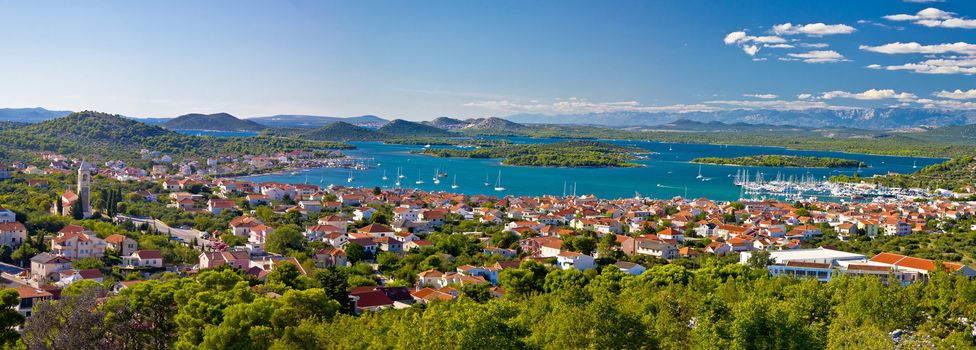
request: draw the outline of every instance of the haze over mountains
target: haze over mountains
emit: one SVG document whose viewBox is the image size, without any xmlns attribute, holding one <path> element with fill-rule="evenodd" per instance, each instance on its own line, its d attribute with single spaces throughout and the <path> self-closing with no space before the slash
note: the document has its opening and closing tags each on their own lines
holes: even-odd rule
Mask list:
<svg viewBox="0 0 976 350">
<path fill-rule="evenodd" d="M 678 113 L 668 112 L 625 112 L 591 113 L 557 115 L 523 114 L 512 115 L 504 118 L 511 121 L 521 123 L 580 124 L 597 125 L 617 127 L 662 125 L 680 119 L 702 122 L 719 121 L 725 123 L 741 123 L 802 126 L 811 127 L 845 127 L 869 129 L 894 129 L 927 126 L 959 125 L 976 123 L 976 110 L 953 110 L 894 108 L 867 108 L 863 109 L 812 109 L 792 111 L 772 110 L 730 110 L 726 111 Z"/>
<path fill-rule="evenodd" d="M 877 130 L 976 124 L 976 110 L 954 110 L 903 108 L 865 108 L 861 109 L 813 109 L 792 111 L 774 110 L 736 110 L 680 113 L 668 112 L 617 112 L 550 115 L 538 114 L 517 114 L 501 118 L 496 117 L 463 119 L 440 117 L 430 121 L 414 123 L 446 130 L 475 130 L 490 129 L 502 131 L 520 131 L 527 124 L 558 124 L 618 127 L 653 127 L 660 130 L 672 129 L 676 122 L 683 127 L 696 123 L 703 123 L 694 128 L 715 128 L 721 125 L 708 126 L 703 124 L 718 122 L 728 125 L 736 125 L 741 129 L 751 129 L 750 125 L 799 126 L 814 128 L 853 128 Z M 190 114 L 174 118 L 135 118 L 148 124 L 160 125 L 174 130 L 183 129 L 198 129 L 236 131 L 259 131 L 265 128 L 318 128 L 340 121 L 353 125 L 376 129 L 388 124 L 390 120 L 372 115 L 352 117 L 337 117 L 302 115 L 279 115 L 250 118 L 238 118 L 226 113 L 219 113 L 211 115 Z M 0 108 L 0 121 L 9 121 L 35 123 L 67 115 L 71 111 L 54 111 L 41 108 Z"/>
</svg>

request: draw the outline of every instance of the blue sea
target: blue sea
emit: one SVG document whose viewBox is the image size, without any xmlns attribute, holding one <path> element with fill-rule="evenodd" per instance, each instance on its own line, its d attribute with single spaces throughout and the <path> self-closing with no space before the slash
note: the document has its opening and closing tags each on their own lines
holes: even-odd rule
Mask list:
<svg viewBox="0 0 976 350">
<path fill-rule="evenodd" d="M 393 188 L 399 168 L 404 176 L 401 187 L 417 188 L 429 191 L 443 191 L 471 194 L 514 195 L 555 195 L 572 194 L 574 187 L 577 195 L 592 194 L 602 198 L 617 198 L 632 197 L 637 193 L 646 197 L 667 199 L 675 196 L 702 197 L 718 200 L 735 200 L 739 198 L 739 189 L 732 183 L 737 170 L 747 170 L 754 174 L 762 171 L 768 181 L 780 173 L 784 176 L 812 176 L 819 179 L 841 174 L 853 175 L 855 169 L 788 168 L 747 167 L 691 164 L 690 160 L 699 157 L 729 157 L 765 154 L 791 155 L 848 158 L 861 161 L 871 166 L 860 170 L 861 177 L 891 172 L 909 173 L 928 165 L 941 162 L 945 159 L 881 156 L 818 151 L 801 151 L 770 147 L 709 145 L 705 144 L 672 144 L 637 141 L 606 141 L 620 145 L 643 148 L 655 153 L 642 160 L 634 161 L 644 166 L 631 168 L 552 168 L 503 166 L 498 159 L 441 158 L 409 153 L 423 148 L 417 145 L 389 145 L 376 142 L 353 142 L 359 149 L 345 152 L 351 156 L 367 158 L 372 166 L 367 170 L 333 169 L 310 169 L 294 174 L 275 174 L 248 177 L 255 182 L 270 181 L 288 183 L 332 184 L 349 186 Z M 561 141 L 556 139 L 508 138 L 517 143 L 547 143 Z M 433 182 L 435 169 L 447 174 L 438 185 Z M 501 186 L 507 190 L 494 191 L 495 183 L 500 180 Z M 452 189 L 455 178 L 459 188 Z M 423 180 L 424 184 L 415 184 L 418 178 Z M 346 182 L 351 175 L 354 182 Z M 383 181 L 384 172 L 389 179 Z M 703 179 L 697 178 L 700 170 Z"/>
<path fill-rule="evenodd" d="M 221 131 L 199 130 L 174 130 L 177 132 L 183 134 L 197 136 L 225 137 L 246 137 L 255 136 L 259 134 L 258 132 L 240 131 Z"/>
</svg>

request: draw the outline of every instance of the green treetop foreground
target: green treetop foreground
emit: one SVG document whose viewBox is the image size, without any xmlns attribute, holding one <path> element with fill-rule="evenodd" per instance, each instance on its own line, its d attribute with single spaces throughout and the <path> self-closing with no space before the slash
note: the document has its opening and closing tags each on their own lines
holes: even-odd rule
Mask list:
<svg viewBox="0 0 976 350">
<path fill-rule="evenodd" d="M 39 303 L 23 327 L 22 342 L 32 349 L 111 349 L 115 348 L 164 349 L 594 349 L 896 349 L 890 333 L 900 329 L 899 345 L 903 348 L 969 349 L 974 345 L 969 320 L 976 319 L 976 282 L 938 271 L 928 283 L 886 286 L 876 278 L 840 276 L 825 284 L 811 279 L 770 278 L 762 266 L 723 264 L 713 259 L 694 272 L 675 264 L 655 266 L 639 277 L 627 276 L 611 265 L 601 271 L 551 270 L 536 262 L 524 262 L 520 268 L 504 269 L 499 278 L 507 296 L 487 301 L 477 288 L 459 287 L 462 296 L 455 302 L 435 302 L 399 310 L 390 309 L 357 316 L 350 314 L 341 269 L 321 269 L 283 282 L 294 274 L 273 271 L 264 284 L 228 268 L 204 271 L 191 278 L 169 276 L 124 288 L 120 294 L 98 299 L 102 287 L 92 284 L 67 289 L 60 300 Z"/>
<path fill-rule="evenodd" d="M 753 155 L 727 158 L 719 157 L 708 157 L 696 158 L 691 161 L 695 163 L 748 166 L 781 167 L 824 168 L 845 168 L 868 167 L 865 163 L 856 160 L 839 158 L 777 155 Z"/>
</svg>

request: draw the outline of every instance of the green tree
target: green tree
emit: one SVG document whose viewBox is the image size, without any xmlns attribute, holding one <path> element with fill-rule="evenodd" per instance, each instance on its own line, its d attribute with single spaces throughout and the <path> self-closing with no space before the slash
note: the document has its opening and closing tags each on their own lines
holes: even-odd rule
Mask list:
<svg viewBox="0 0 976 350">
<path fill-rule="evenodd" d="M 20 302 L 19 293 L 14 289 L 4 289 L 0 291 L 0 343 L 6 347 L 10 346 L 21 337 L 17 330 L 25 321 L 24 316 L 17 312 L 16 308 Z"/>
<path fill-rule="evenodd" d="M 84 219 L 84 210 L 81 203 L 81 199 L 77 200 L 71 205 L 70 210 L 71 217 L 75 220 L 80 220 Z"/>
<path fill-rule="evenodd" d="M 370 255 L 363 246 L 358 244 L 354 242 L 350 242 L 345 246 L 344 251 L 347 255 L 347 261 L 352 264 L 369 259 Z"/>
<path fill-rule="evenodd" d="M 304 250 L 304 246 L 306 241 L 301 229 L 296 225 L 290 224 L 288 225 L 284 225 L 277 228 L 269 234 L 266 240 L 266 249 L 270 252 L 281 254 L 283 254 L 291 250 L 300 251 Z"/>
</svg>

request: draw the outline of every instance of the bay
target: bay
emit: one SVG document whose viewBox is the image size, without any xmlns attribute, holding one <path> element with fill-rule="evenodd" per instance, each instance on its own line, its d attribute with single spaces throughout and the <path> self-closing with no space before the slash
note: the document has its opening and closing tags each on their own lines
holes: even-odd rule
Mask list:
<svg viewBox="0 0 976 350">
<path fill-rule="evenodd" d="M 350 156 L 370 158 L 371 167 L 366 170 L 355 170 L 330 168 L 305 170 L 296 174 L 272 174 L 246 177 L 255 182 L 307 183 L 325 186 L 331 184 L 347 186 L 393 188 L 399 168 L 405 176 L 401 187 L 470 194 L 507 195 L 557 195 L 572 194 L 575 185 L 577 195 L 591 194 L 603 198 L 617 198 L 632 197 L 637 193 L 650 198 L 671 198 L 676 196 L 703 197 L 715 200 L 737 200 L 740 191 L 732 182 L 737 170 L 748 170 L 753 174 L 763 172 L 768 180 L 780 173 L 784 176 L 813 176 L 818 179 L 841 174 L 853 175 L 855 169 L 749 167 L 693 164 L 689 160 L 700 157 L 731 157 L 767 154 L 846 158 L 862 161 L 871 167 L 860 169 L 861 177 L 891 172 L 909 173 L 928 165 L 943 162 L 945 159 L 884 156 L 817 151 L 803 151 L 772 147 L 715 145 L 707 144 L 670 144 L 654 142 L 612 140 L 607 142 L 644 149 L 656 153 L 648 155 L 648 159 L 636 160 L 643 167 L 625 168 L 560 168 L 504 166 L 499 159 L 441 158 L 409 153 L 423 148 L 417 145 L 390 145 L 377 142 L 352 142 L 358 149 L 344 152 Z M 506 138 L 516 143 L 548 143 L 562 141 L 557 139 Z M 449 176 L 440 178 L 440 184 L 434 184 L 435 168 Z M 500 170 L 503 191 L 493 190 Z M 456 174 L 458 189 L 451 189 Z M 698 179 L 699 166 L 704 179 Z M 356 181 L 346 182 L 350 174 Z M 424 184 L 415 184 L 418 178 L 423 180 Z M 384 170 L 388 179 L 382 180 Z"/>
</svg>

